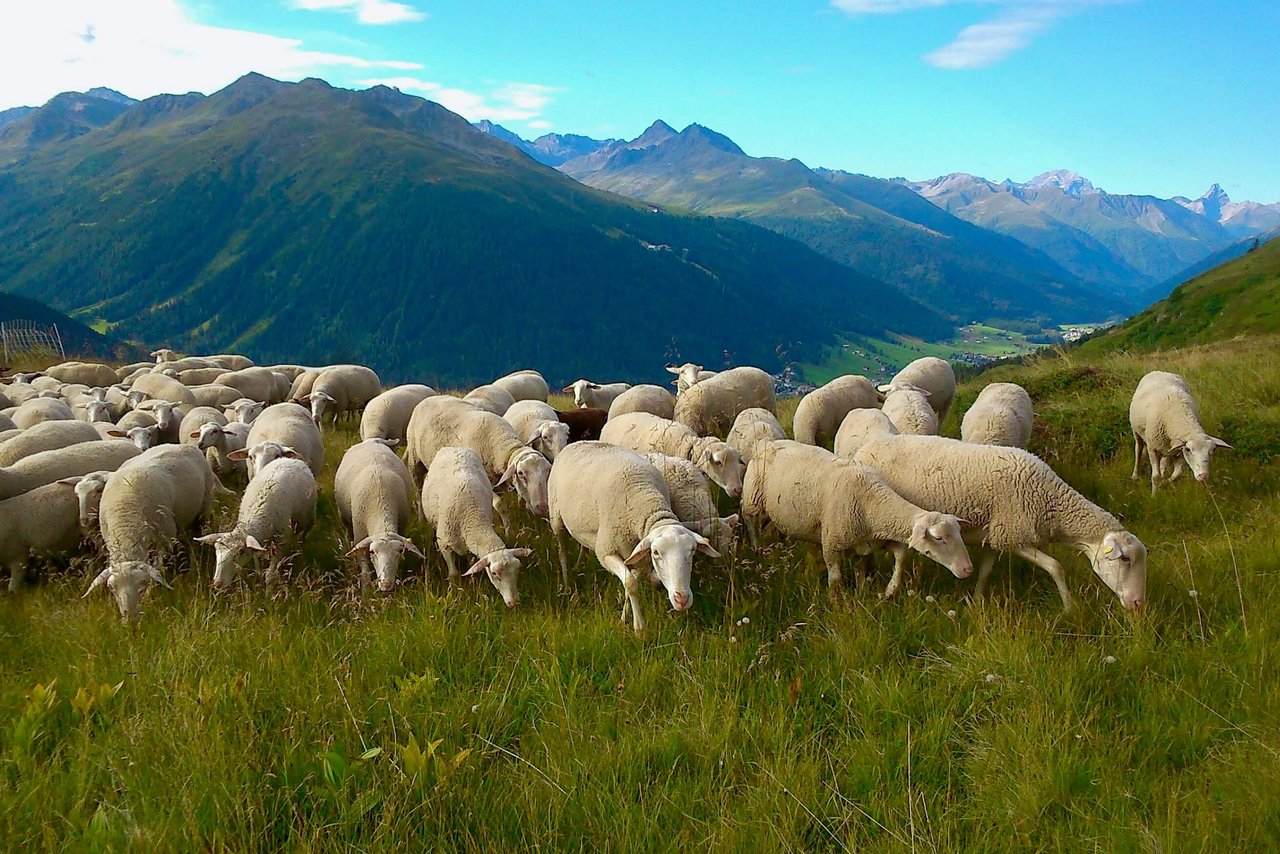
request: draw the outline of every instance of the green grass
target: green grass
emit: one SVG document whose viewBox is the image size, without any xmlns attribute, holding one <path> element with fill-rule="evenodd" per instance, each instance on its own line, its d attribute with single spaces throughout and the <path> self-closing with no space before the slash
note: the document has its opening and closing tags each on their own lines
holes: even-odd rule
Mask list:
<svg viewBox="0 0 1280 854">
<path fill-rule="evenodd" d="M 967 587 L 935 566 L 917 567 L 912 596 L 881 604 L 871 589 L 831 602 L 812 550 L 779 542 L 696 568 L 693 612 L 667 615 L 657 593 L 644 599 L 651 628 L 639 638 L 618 621 L 619 585 L 584 557 L 570 599 L 555 593 L 551 539 L 541 526 L 513 538 L 536 549 L 522 580 L 523 604 L 508 612 L 485 583 L 448 589 L 437 557 L 391 596 L 362 598 L 343 560 L 329 484 L 350 430 L 330 437 L 320 521 L 284 590 L 272 598 L 254 576 L 225 598 L 210 594 L 211 555 L 201 551 L 171 591 L 155 590 L 137 627 L 122 625 L 106 597 L 81 601 L 89 569 L 60 573 L 0 602 L 0 835 L 7 850 L 571 850 L 1166 851 L 1271 850 L 1280 836 L 1280 591 L 1277 587 L 1280 502 L 1280 372 L 1270 339 L 1158 355 L 1038 358 L 964 385 L 945 429 L 952 434 L 982 382 L 1013 379 L 1027 386 L 1039 409 L 1033 447 L 1075 486 L 1123 517 L 1150 548 L 1149 603 L 1141 615 L 1126 613 L 1079 558 L 1060 548 L 1079 607 L 1065 616 L 1046 577 L 1021 563 L 1002 561 L 987 602 L 966 604 Z M 1217 457 L 1210 486 L 1181 481 L 1152 499 L 1145 481 L 1133 484 L 1125 410 L 1137 377 L 1156 366 L 1184 372 L 1203 404 L 1208 429 L 1237 446 Z"/>
</svg>

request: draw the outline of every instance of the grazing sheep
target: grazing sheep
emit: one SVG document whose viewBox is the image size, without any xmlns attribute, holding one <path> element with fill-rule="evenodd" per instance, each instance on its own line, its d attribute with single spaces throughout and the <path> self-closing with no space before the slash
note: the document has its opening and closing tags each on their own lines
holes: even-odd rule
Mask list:
<svg viewBox="0 0 1280 854">
<path fill-rule="evenodd" d="M 688 427 L 701 436 L 725 436 L 739 413 L 748 408 L 761 408 L 777 413 L 773 379 L 767 372 L 755 367 L 738 367 L 717 374 L 692 386 L 678 398 L 673 420 Z"/>
<path fill-rule="evenodd" d="M 410 521 L 414 486 L 407 467 L 383 438 L 366 439 L 348 449 L 335 475 L 334 494 L 342 521 L 351 531 L 354 545 L 348 554 L 356 556 L 360 565 L 362 585 L 368 585 L 376 574 L 378 590 L 388 593 L 395 588 L 399 565 L 406 551 L 425 559 L 421 551 L 401 533 Z"/>
<path fill-rule="evenodd" d="M 266 552 L 269 564 L 264 579 L 270 584 L 278 578 L 282 556 L 298 548 L 315 521 L 318 490 L 314 475 L 305 462 L 295 459 L 279 459 L 264 467 L 250 480 L 239 509 L 237 523 L 232 530 L 198 537 L 195 541 L 214 545 L 216 558 L 213 586 L 215 591 L 225 589 L 234 581 L 240 558 L 246 550 Z"/>
<path fill-rule="evenodd" d="M 631 413 L 609 421 L 601 434 L 602 441 L 625 447 L 640 453 L 657 452 L 691 461 L 732 497 L 740 497 L 742 488 L 742 467 L 738 452 L 728 444 L 712 437 L 700 437 L 686 426 L 645 413 Z"/>
<path fill-rule="evenodd" d="M 205 454 L 216 474 L 248 481 L 247 463 L 244 459 L 234 458 L 230 455 L 246 449 L 251 426 L 238 422 L 230 422 L 221 426 L 211 422 L 202 426 L 197 433 L 196 446 Z"/>
<path fill-rule="evenodd" d="M 863 444 L 875 437 L 887 435 L 899 435 L 898 430 L 888 416 L 878 409 L 854 409 L 847 414 L 841 424 L 834 441 L 834 453 L 839 457 L 852 459 Z"/>
<path fill-rule="evenodd" d="M 227 417 L 218 409 L 211 407 L 195 407 L 184 416 L 179 426 L 180 443 L 198 445 L 200 438 L 200 430 L 206 424 L 213 424 L 220 427 L 228 423 Z"/>
<path fill-rule="evenodd" d="M 108 386 L 114 384 L 118 379 L 115 370 L 104 364 L 74 361 L 52 366 L 43 372 L 47 375 L 65 383 L 80 383 L 89 386 Z"/>
<path fill-rule="evenodd" d="M 196 405 L 194 394 L 188 387 L 172 377 L 159 373 L 150 373 L 139 377 L 133 383 L 130 388 L 131 393 L 138 393 L 148 398 L 167 401 L 172 403 L 190 407 Z"/>
<path fill-rule="evenodd" d="M 614 399 L 608 410 L 609 417 L 614 418 L 624 414 L 635 412 L 646 412 L 667 419 L 673 419 L 676 399 L 668 390 L 656 385 L 638 385 L 630 388 Z"/>
<path fill-rule="evenodd" d="M 606 410 L 593 407 L 588 407 L 569 411 L 556 410 L 557 418 L 569 427 L 568 443 L 599 440 L 603 428 L 608 419 L 608 414 Z"/>
<path fill-rule="evenodd" d="M 395 440 L 402 445 L 405 441 L 408 423 L 417 404 L 428 397 L 436 395 L 436 391 L 429 386 L 417 384 L 396 386 L 379 394 L 367 404 L 361 416 L 360 435 L 362 440 L 377 438 Z"/>
<path fill-rule="evenodd" d="M 220 487 L 203 455 L 195 447 L 183 445 L 163 445 L 152 449 L 111 474 L 102 492 L 98 514 L 100 528 L 108 555 L 108 566 L 94 580 L 84 595 L 88 596 L 105 583 L 113 595 L 122 617 L 133 620 L 137 615 L 140 596 L 151 580 L 168 586 L 155 563 L 157 557 L 170 553 L 180 533 L 194 526 L 209 514 L 215 493 Z"/>
<path fill-rule="evenodd" d="M 74 488 L 80 477 L 71 477 L 54 482 L 0 502 L 0 565 L 10 571 L 9 592 L 17 592 L 25 580 L 31 558 L 48 558 L 74 554 L 78 549 L 81 537 L 79 502 Z"/>
<path fill-rule="evenodd" d="M 581 442 L 570 445 L 557 459 L 549 481 L 550 521 L 557 545 L 563 584 L 568 590 L 570 573 L 566 534 L 594 552 L 602 567 L 622 581 L 626 597 L 621 618 L 625 620 L 629 609 L 636 633 L 645 629 L 638 598 L 646 577 L 658 580 L 666 589 L 671 606 L 681 612 L 693 605 L 690 577 L 695 550 L 717 559 L 720 555 L 705 538 L 682 525 L 672 510 L 666 485 L 658 469 L 634 451 L 602 442 Z M 651 565 L 649 574 L 632 568 L 649 558 Z"/>
<path fill-rule="evenodd" d="M 306 462 L 313 475 L 319 476 L 323 465 L 323 441 L 319 429 L 306 409 L 295 403 L 279 403 L 269 407 L 252 423 L 245 449 L 228 455 L 231 460 L 248 460 L 248 474 L 251 481 L 263 465 L 280 456 L 300 459 Z"/>
<path fill-rule="evenodd" d="M 1046 463 L 1023 449 L 971 444 L 935 436 L 889 436 L 870 440 L 857 452 L 855 459 L 878 469 L 893 489 L 914 504 L 959 516 L 974 527 L 965 539 L 987 550 L 980 565 L 976 593 L 983 593 L 998 551 L 1012 552 L 1045 570 L 1053 579 L 1066 609 L 1072 605 L 1063 565 L 1040 549 L 1051 543 L 1067 543 L 1088 556 L 1098 577 L 1117 594 L 1126 608 L 1139 609 L 1145 598 L 1147 549 L 1111 515 L 1065 483 Z"/>
<path fill-rule="evenodd" d="M 686 363 L 680 366 L 670 365 L 665 366 L 667 371 L 677 376 L 673 382 L 677 388 L 677 395 L 681 395 L 690 387 L 701 381 L 717 376 L 717 372 L 705 370 L 702 366 L 692 363 Z"/>
<path fill-rule="evenodd" d="M 454 581 L 460 577 L 455 559 L 473 554 L 477 559 L 463 575 L 470 576 L 484 571 L 509 608 L 519 603 L 518 582 L 521 560 L 532 553 L 528 548 L 509 549 L 493 527 L 493 494 L 485 465 L 479 454 L 469 448 L 443 447 L 434 456 L 423 484 L 421 503 L 423 517 L 433 531 L 437 546 L 447 566 L 449 580 Z"/>
<path fill-rule="evenodd" d="M 914 435 L 937 435 L 939 426 L 938 418 L 928 399 L 928 393 L 921 389 L 906 384 L 896 383 L 888 387 L 882 410 L 899 433 Z"/>
<path fill-rule="evenodd" d="M 215 385 L 190 386 L 190 391 L 194 401 L 194 405 L 221 407 L 242 399 L 240 392 L 227 386 Z"/>
<path fill-rule="evenodd" d="M 519 437 L 553 462 L 556 456 L 568 443 L 570 435 L 570 427 L 560 421 L 555 410 L 546 403 L 535 400 L 520 400 L 504 413 L 503 417 L 515 430 Z"/>
<path fill-rule="evenodd" d="M 95 471 L 78 478 L 68 478 L 56 483 L 71 483 L 78 502 L 79 523 L 83 533 L 94 533 L 98 531 L 98 520 L 101 496 L 112 471 Z"/>
<path fill-rule="evenodd" d="M 190 387 L 211 384 L 221 376 L 231 372 L 228 368 L 196 368 L 178 372 L 176 378 L 185 385 Z"/>
<path fill-rule="evenodd" d="M 127 461 L 139 455 L 141 451 L 131 442 L 112 439 L 82 442 L 32 454 L 0 470 L 0 500 L 7 499 L 61 479 L 80 476 L 99 470 L 114 471 Z"/>
<path fill-rule="evenodd" d="M 748 464 L 763 443 L 787 438 L 775 415 L 767 410 L 759 408 L 749 408 L 739 413 L 726 439 L 726 443 L 737 450 L 743 464 Z"/>
<path fill-rule="evenodd" d="M 178 407 L 166 400 L 148 400 L 139 405 L 133 412 L 147 414 L 154 417 L 160 442 L 170 444 L 179 443 L 181 422 L 190 407 Z"/>
<path fill-rule="evenodd" d="M 517 401 L 507 390 L 495 385 L 483 385 L 474 389 L 464 396 L 463 400 L 474 405 L 480 409 L 502 416 Z"/>
<path fill-rule="evenodd" d="M 297 374 L 292 381 L 286 400 L 290 402 L 300 403 L 308 398 L 315 381 L 325 368 L 308 368 Z"/>
<path fill-rule="evenodd" d="M 367 404 L 381 393 L 382 389 L 379 377 L 372 369 L 358 365 L 340 365 L 325 369 L 315 380 L 304 402 L 311 407 L 313 418 L 317 424 L 321 423 L 326 413 L 330 413 L 332 422 L 336 424 L 338 417 L 345 413 L 361 413 Z"/>
<path fill-rule="evenodd" d="M 844 375 L 831 381 L 803 397 L 796 410 L 793 423 L 794 440 L 802 443 L 830 449 L 842 422 L 849 412 L 856 409 L 875 409 L 880 404 L 876 389 L 867 378 L 857 375 Z"/>
<path fill-rule="evenodd" d="M 879 386 L 878 390 L 883 395 L 894 385 L 910 385 L 927 392 L 928 402 L 936 414 L 939 425 L 944 421 L 955 394 L 956 382 L 954 371 L 950 363 L 937 357 L 923 357 L 910 363 L 895 375 L 889 384 Z"/>
<path fill-rule="evenodd" d="M 212 384 L 235 389 L 243 397 L 269 405 L 284 401 L 288 393 L 288 378 L 262 367 L 252 367 L 222 374 L 212 381 Z"/>
<path fill-rule="evenodd" d="M 22 404 L 10 415 L 10 419 L 16 428 L 27 429 L 37 424 L 49 421 L 66 420 L 77 420 L 74 413 L 68 405 L 61 400 L 43 397 L 36 397 Z"/>
<path fill-rule="evenodd" d="M 0 467 L 12 465 L 22 459 L 31 455 L 84 442 L 98 441 L 100 437 L 97 431 L 91 424 L 77 420 L 66 420 L 62 421 L 49 421 L 34 425 L 0 446 Z"/>
<path fill-rule="evenodd" d="M 966 578 L 974 571 L 956 516 L 926 510 L 903 498 L 871 467 L 838 457 L 825 449 L 782 439 L 760 450 L 748 466 L 741 511 L 758 531 L 762 521 L 771 521 L 784 536 L 821 544 L 831 590 L 842 583 L 842 556 L 851 551 L 867 556 L 875 548 L 888 548 L 896 558 L 893 575 L 883 597 L 893 597 L 901 586 L 909 547 L 947 568 L 958 578 Z"/>
<path fill-rule="evenodd" d="M 1201 425 L 1199 407 L 1182 375 L 1154 370 L 1145 375 L 1137 386 L 1130 407 L 1130 421 L 1135 443 L 1135 461 L 1132 477 L 1137 481 L 1142 451 L 1145 446 L 1151 471 L 1152 495 L 1156 493 L 1160 480 L 1174 481 L 1180 477 L 1185 467 L 1189 467 L 1196 479 L 1203 482 L 1207 479 L 1212 455 L 1219 448 L 1232 449 L 1229 444 L 1206 433 Z"/>
<path fill-rule="evenodd" d="M 972 443 L 1026 448 L 1031 438 L 1034 418 L 1034 406 L 1026 390 L 1014 383 L 993 383 L 984 387 L 973 404 L 964 415 L 961 427 L 961 440 Z"/>
<path fill-rule="evenodd" d="M 532 370 L 523 370 L 514 372 L 495 380 L 492 384 L 510 393 L 515 401 L 532 400 L 546 402 L 549 397 L 549 387 L 546 381 L 539 372 Z"/>
<path fill-rule="evenodd" d="M 619 382 L 600 384 L 584 379 L 578 379 L 561 391 L 567 394 L 572 394 L 576 405 L 580 408 L 595 408 L 602 409 L 607 413 L 613 401 L 631 387 L 629 383 Z"/>
<path fill-rule="evenodd" d="M 707 538 L 714 548 L 723 553 L 732 548 L 736 526 L 740 518 L 736 513 L 726 517 L 719 517 L 706 476 L 689 460 L 658 453 L 640 454 L 659 471 L 667 487 L 672 509 L 681 523 L 693 531 Z"/>
<path fill-rule="evenodd" d="M 223 413 L 228 422 L 235 421 L 246 424 L 252 424 L 265 409 L 265 404 L 246 398 L 241 398 L 223 407 Z"/>
</svg>

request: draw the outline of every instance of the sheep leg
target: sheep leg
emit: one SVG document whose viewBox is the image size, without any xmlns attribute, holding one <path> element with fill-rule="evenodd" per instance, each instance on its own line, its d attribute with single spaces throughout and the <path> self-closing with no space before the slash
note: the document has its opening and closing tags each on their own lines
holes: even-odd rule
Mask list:
<svg viewBox="0 0 1280 854">
<path fill-rule="evenodd" d="M 1026 546 L 1015 549 L 1016 554 L 1038 566 L 1048 573 L 1055 583 L 1063 603 L 1064 611 L 1069 611 L 1072 606 L 1072 599 L 1066 582 L 1065 571 L 1063 567 L 1056 559 L 1034 547 Z"/>
<path fill-rule="evenodd" d="M 27 573 L 27 566 L 25 562 L 20 562 L 12 565 L 10 569 L 10 578 L 8 588 L 9 592 L 14 593 L 19 592 L 21 587 L 25 580 Z"/>
<path fill-rule="evenodd" d="M 1151 469 L 1152 495 L 1156 494 L 1160 478 L 1161 464 L 1160 454 L 1149 445 L 1147 447 L 1149 462 Z"/>
<path fill-rule="evenodd" d="M 1137 481 L 1140 476 L 1139 471 L 1140 461 L 1143 449 L 1143 441 L 1137 433 L 1134 433 L 1135 460 L 1131 479 Z"/>
<path fill-rule="evenodd" d="M 511 532 L 511 524 L 510 515 L 506 507 L 506 503 L 501 495 L 495 493 L 492 500 L 492 505 L 494 510 L 499 518 L 501 526 L 505 532 Z"/>
<path fill-rule="evenodd" d="M 629 606 L 633 622 L 633 628 L 636 633 L 642 633 L 645 628 L 645 623 L 640 610 L 640 594 L 642 590 L 644 578 L 642 574 L 631 570 L 618 555 L 606 555 L 601 560 L 602 564 L 623 582 L 627 602 L 624 609 Z"/>
<path fill-rule="evenodd" d="M 1173 482 L 1179 479 L 1185 471 L 1185 465 L 1183 457 L 1180 454 L 1173 463 L 1172 470 L 1166 477 L 1167 481 Z M 1166 462 L 1170 459 L 1171 458 L 1166 458 Z"/>
<path fill-rule="evenodd" d="M 977 580 L 973 591 L 975 599 L 985 596 L 987 586 L 997 557 L 997 553 L 993 551 L 984 551 L 979 566 Z"/>
<path fill-rule="evenodd" d="M 892 576 L 881 598 L 885 600 L 893 598 L 899 591 L 905 572 L 907 561 L 907 548 L 901 544 L 895 544 L 889 548 L 894 557 L 894 568 Z"/>
<path fill-rule="evenodd" d="M 841 551 L 833 546 L 829 545 L 823 545 L 823 556 L 827 569 L 829 595 L 837 597 L 843 588 L 843 581 L 841 561 Z"/>
<path fill-rule="evenodd" d="M 441 553 L 445 561 L 447 569 L 447 577 L 450 583 L 458 583 L 461 576 L 457 566 L 457 557 L 450 549 L 441 548 Z"/>
<path fill-rule="evenodd" d="M 559 562 L 561 570 L 562 592 L 570 592 L 570 567 L 568 557 L 567 530 L 562 527 L 553 526 L 553 531 L 556 540 Z"/>
</svg>

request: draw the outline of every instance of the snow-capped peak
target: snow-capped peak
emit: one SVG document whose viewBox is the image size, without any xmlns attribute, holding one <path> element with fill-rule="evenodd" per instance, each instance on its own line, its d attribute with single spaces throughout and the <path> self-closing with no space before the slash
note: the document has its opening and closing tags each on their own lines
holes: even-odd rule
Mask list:
<svg viewBox="0 0 1280 854">
<path fill-rule="evenodd" d="M 1067 195 L 1078 198 L 1100 192 L 1088 179 L 1070 170 L 1059 169 L 1043 173 L 1032 178 L 1022 186 L 1029 188 L 1036 189 L 1052 186 L 1056 187 Z"/>
</svg>

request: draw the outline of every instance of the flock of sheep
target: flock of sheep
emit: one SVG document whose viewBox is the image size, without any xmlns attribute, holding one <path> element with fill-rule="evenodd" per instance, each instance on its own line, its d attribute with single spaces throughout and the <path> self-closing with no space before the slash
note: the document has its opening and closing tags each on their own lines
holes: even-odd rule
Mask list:
<svg viewBox="0 0 1280 854">
<path fill-rule="evenodd" d="M 168 586 L 161 563 L 186 534 L 208 518 L 216 495 L 243 491 L 234 528 L 193 538 L 215 549 L 214 589 L 227 587 L 247 555 L 262 553 L 270 583 L 314 523 L 324 449 L 322 428 L 341 417 L 360 417 L 360 442 L 348 449 L 335 475 L 334 497 L 364 583 L 392 592 L 404 554 L 427 558 L 405 532 L 415 512 L 430 526 L 451 580 L 484 573 L 509 607 L 518 604 L 518 574 L 532 550 L 508 543 L 516 513 L 546 518 L 555 537 L 563 585 L 569 587 L 571 538 L 623 582 L 623 618 L 642 631 L 641 590 L 661 585 L 676 611 L 691 607 L 694 553 L 716 558 L 735 541 L 740 521 L 754 546 L 769 526 L 785 537 L 820 544 L 832 590 L 841 584 L 844 558 L 889 551 L 895 560 L 886 598 L 900 590 L 909 550 L 924 555 L 964 579 L 978 566 L 976 593 L 982 594 L 998 553 L 1012 553 L 1046 570 L 1069 608 L 1065 570 L 1043 547 L 1058 542 L 1076 547 L 1127 608 L 1139 608 L 1145 596 L 1147 548 L 1112 515 L 1088 500 L 1025 448 L 1031 436 L 1034 406 L 1024 388 L 1007 382 L 987 385 L 963 418 L 960 441 L 936 435 L 956 393 L 953 369 L 939 358 L 919 359 L 878 389 L 861 376 L 841 376 L 800 400 L 789 440 L 775 416 L 774 379 L 755 367 L 710 372 L 695 364 L 672 366 L 677 394 L 658 386 L 578 381 L 568 387 L 579 409 L 561 412 L 548 405 L 549 386 L 537 371 L 517 371 L 457 398 L 417 384 L 383 390 L 375 372 L 361 365 L 256 367 L 242 355 L 185 357 L 158 349 L 155 361 L 122 367 L 75 361 L 5 379 L 0 406 L 0 560 L 10 573 L 10 591 L 19 590 L 32 561 L 79 553 L 87 535 L 99 530 L 107 562 L 84 595 L 106 586 L 124 618 L 134 618 L 149 584 Z M 1189 469 L 1203 481 L 1214 449 L 1229 445 L 1205 433 L 1187 383 L 1176 374 L 1152 371 L 1137 387 L 1130 413 L 1135 440 L 1135 480 L 1144 447 L 1151 467 L 1152 489 Z M 723 517 L 717 507 L 732 504 L 739 510 Z"/>
</svg>

